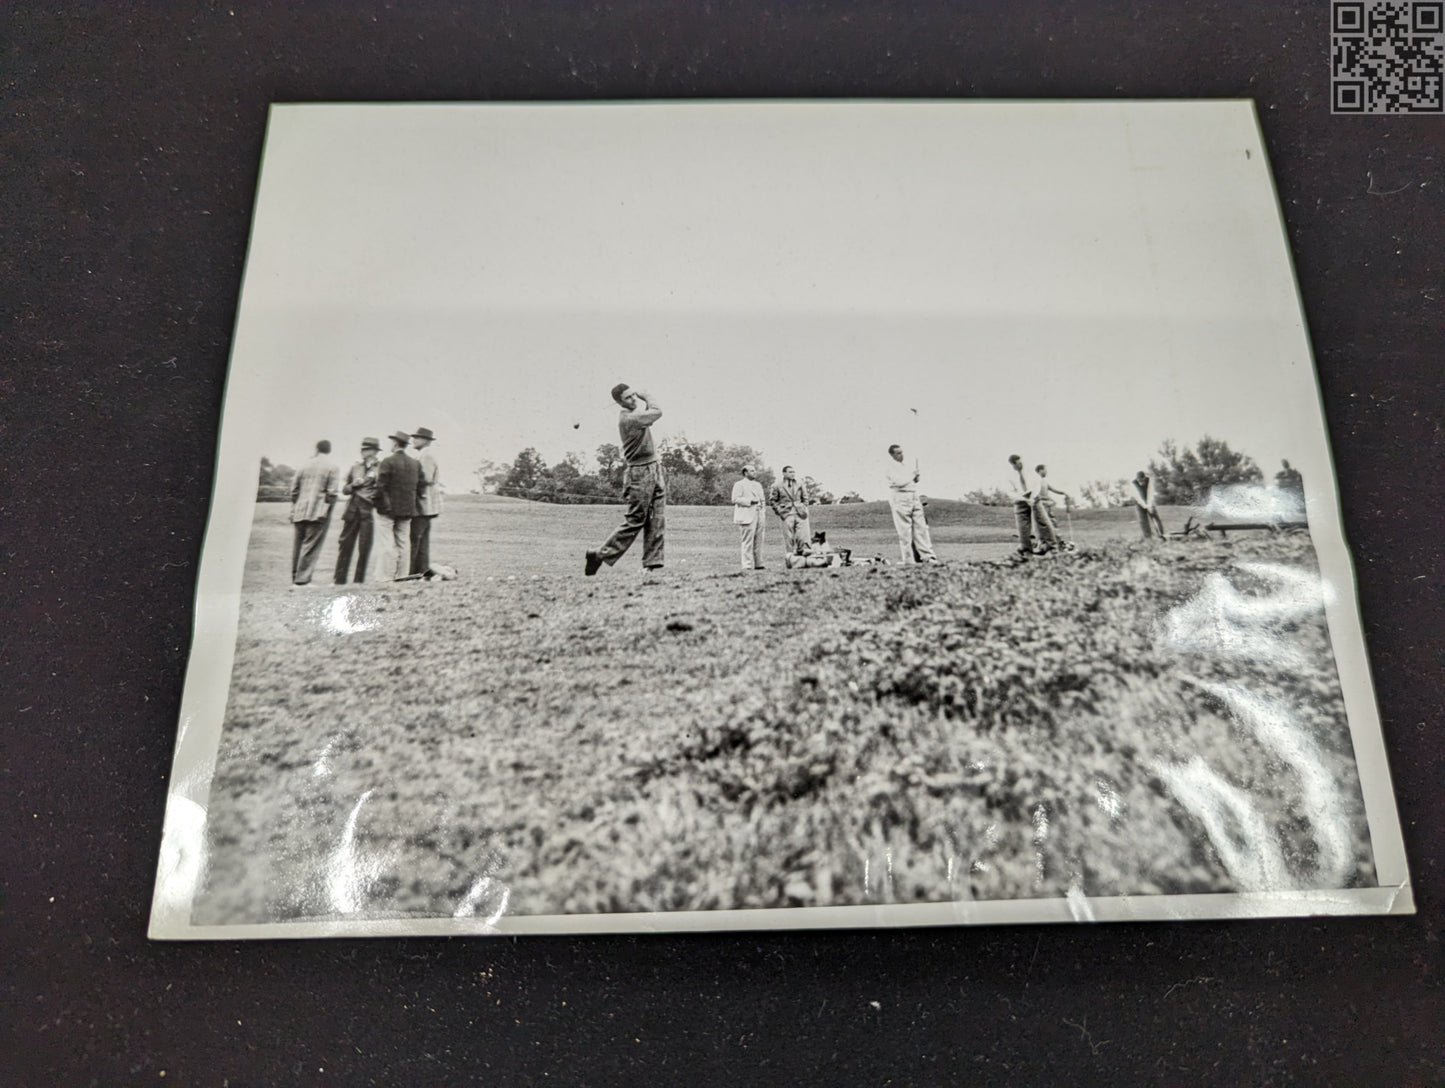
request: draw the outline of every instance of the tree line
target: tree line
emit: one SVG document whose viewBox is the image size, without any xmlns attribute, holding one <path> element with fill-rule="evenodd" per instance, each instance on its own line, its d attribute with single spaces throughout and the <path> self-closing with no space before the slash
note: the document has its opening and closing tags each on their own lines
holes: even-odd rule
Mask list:
<svg viewBox="0 0 1445 1088">
<path fill-rule="evenodd" d="M 556 503 L 621 503 L 624 462 L 619 445 L 604 442 L 589 461 L 582 453 L 569 453 L 550 466 L 534 447 L 525 448 L 509 463 L 485 461 L 473 470 L 480 490 L 506 496 Z M 764 455 L 750 446 L 713 440 L 694 442 L 681 435 L 660 440 L 657 447 L 659 460 L 667 479 L 668 502 L 679 505 L 730 505 L 733 487 L 745 466 L 751 466 L 766 491 L 775 481 L 775 472 L 764 465 Z M 838 499 L 811 476 L 801 478 L 810 505 L 827 505 L 839 501 L 863 501 L 853 492 Z"/>
<path fill-rule="evenodd" d="M 1155 500 L 1162 505 L 1196 505 L 1204 503 L 1213 487 L 1237 484 L 1262 484 L 1264 473 L 1253 458 L 1232 448 L 1224 441 L 1206 435 L 1191 448 L 1166 439 L 1146 469 L 1155 480 Z M 1076 497 L 1082 505 L 1099 509 L 1127 505 L 1132 501 L 1131 479 L 1121 478 L 1114 480 L 1093 480 L 1078 486 Z M 1001 488 L 973 490 L 964 496 L 964 501 L 984 505 L 1012 505 L 1012 496 Z M 1284 461 L 1274 478 L 1275 487 L 1302 490 L 1301 474 Z"/>
<path fill-rule="evenodd" d="M 478 491 L 553 503 L 595 504 L 621 503 L 624 462 L 619 445 L 604 442 L 589 461 L 582 453 L 572 453 L 550 466 L 533 447 L 526 448 L 508 463 L 485 461 L 473 469 Z M 774 484 L 775 474 L 755 448 L 716 441 L 693 442 L 681 435 L 658 442 L 659 458 L 668 479 L 668 501 L 680 505 L 726 505 L 731 503 L 731 490 L 744 466 L 753 466 L 765 491 Z M 1226 442 L 1206 436 L 1189 448 L 1167 440 L 1147 466 L 1155 481 L 1157 502 L 1164 505 L 1192 505 L 1204 502 L 1213 486 L 1264 482 L 1264 473 L 1252 457 L 1232 449 Z M 1082 505 L 1099 508 L 1127 505 L 1131 500 L 1130 479 L 1088 481 L 1077 488 L 1076 497 Z M 261 458 L 257 501 L 288 501 L 295 469 Z M 811 505 L 863 502 L 856 490 L 836 497 L 811 476 L 801 477 Z M 1000 488 L 973 490 L 962 496 L 963 501 L 983 505 L 1012 505 L 1012 497 Z M 1274 477 L 1275 486 L 1299 490 L 1302 486 L 1300 474 L 1285 461 Z"/>
</svg>

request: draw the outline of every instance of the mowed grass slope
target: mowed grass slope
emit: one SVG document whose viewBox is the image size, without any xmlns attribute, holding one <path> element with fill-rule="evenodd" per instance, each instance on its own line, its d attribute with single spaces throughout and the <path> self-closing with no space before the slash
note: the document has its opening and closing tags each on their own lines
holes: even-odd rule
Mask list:
<svg viewBox="0 0 1445 1088">
<path fill-rule="evenodd" d="M 1151 546 L 1133 542 L 1129 510 L 1088 520 L 1103 541 L 1072 555 L 1014 564 L 1009 540 L 978 541 L 1011 525 L 1011 510 L 938 517 L 945 567 L 786 572 L 775 570 L 738 573 L 727 510 L 670 510 L 668 572 L 644 577 L 634 554 L 592 580 L 580 574 L 581 551 L 610 531 L 620 509 L 455 501 L 437 524 L 434 556 L 464 570 L 459 581 L 288 591 L 289 534 L 283 506 L 259 508 L 248 566 L 234 676 L 210 804 L 208 876 L 194 913 L 198 923 L 341 915 L 433 915 L 701 909 L 1342 886 L 1368 881 L 1374 870 L 1309 541 L 1293 537 Z M 882 506 L 824 508 L 817 520 L 839 544 L 892 555 L 893 535 Z"/>
</svg>

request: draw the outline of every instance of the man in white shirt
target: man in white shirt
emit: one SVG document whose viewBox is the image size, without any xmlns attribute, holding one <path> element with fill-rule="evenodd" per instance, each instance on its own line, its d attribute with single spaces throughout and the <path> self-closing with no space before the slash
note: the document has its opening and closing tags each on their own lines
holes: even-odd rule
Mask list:
<svg viewBox="0 0 1445 1088">
<path fill-rule="evenodd" d="M 1154 478 L 1144 470 L 1140 470 L 1132 482 L 1131 497 L 1135 506 L 1142 537 L 1147 540 L 1160 539 L 1167 539 L 1157 508 L 1156 490 Z"/>
<path fill-rule="evenodd" d="M 1012 454 L 1008 459 L 1011 469 L 1008 478 L 1007 492 L 1013 500 L 1017 534 L 1019 539 L 1018 553 L 1023 556 L 1033 555 L 1032 526 L 1033 502 L 1033 491 L 1025 477 L 1023 460 L 1019 454 Z"/>
<path fill-rule="evenodd" d="M 937 563 L 938 559 L 933 549 L 921 499 L 918 493 L 919 471 L 906 467 L 902 447 L 896 444 L 889 447 L 890 462 L 885 469 L 889 491 L 889 499 L 894 525 L 899 537 L 902 562 L 908 564 L 919 562 Z"/>
<path fill-rule="evenodd" d="M 1052 486 L 1047 479 L 1047 466 L 1043 464 L 1036 465 L 1037 481 L 1034 497 L 1034 518 L 1038 531 L 1040 549 L 1044 552 L 1054 551 L 1060 547 L 1056 526 L 1053 519 L 1051 507 L 1054 505 L 1049 495 L 1054 494 L 1062 496 L 1066 506 L 1072 502 L 1071 497 L 1065 492 Z"/>
<path fill-rule="evenodd" d="M 765 499 L 762 486 L 754 477 L 754 469 L 746 466 L 742 469 L 743 477 L 735 483 L 732 492 L 732 503 L 734 507 L 734 523 L 739 526 L 741 533 L 741 569 L 763 569 L 764 565 L 762 559 L 766 524 L 764 519 Z"/>
</svg>

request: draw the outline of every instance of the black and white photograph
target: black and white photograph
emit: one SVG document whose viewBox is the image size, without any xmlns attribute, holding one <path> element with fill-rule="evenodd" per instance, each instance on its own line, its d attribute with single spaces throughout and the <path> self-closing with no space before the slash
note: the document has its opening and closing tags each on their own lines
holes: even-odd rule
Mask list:
<svg viewBox="0 0 1445 1088">
<path fill-rule="evenodd" d="M 155 938 L 202 938 L 842 927 L 1408 913 L 1413 907 L 1311 351 L 1260 128 L 1251 102 L 923 102 L 273 106 L 234 339 L 151 929 Z"/>
</svg>

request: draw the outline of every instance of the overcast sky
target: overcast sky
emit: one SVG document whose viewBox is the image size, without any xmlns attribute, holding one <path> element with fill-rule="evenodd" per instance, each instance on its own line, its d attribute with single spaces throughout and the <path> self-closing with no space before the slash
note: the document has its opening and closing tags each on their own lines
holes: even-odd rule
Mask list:
<svg viewBox="0 0 1445 1088">
<path fill-rule="evenodd" d="M 1047 463 L 1062 487 L 1133 474 L 1167 437 L 1188 443 L 1210 433 L 1253 455 L 1270 476 L 1286 456 L 1311 474 L 1328 466 L 1314 378 L 1270 180 L 1247 103 L 856 104 L 279 107 L 272 113 L 226 410 L 222 457 L 298 462 L 325 436 L 349 459 L 361 437 L 429 425 L 450 490 L 473 487 L 472 466 L 534 445 L 549 462 L 618 439 L 609 387 L 624 380 L 654 391 L 665 412 L 654 433 L 748 444 L 841 492 L 882 498 L 885 447 L 896 440 L 918 459 L 928 493 L 948 498 L 1002 482 L 1009 452 Z"/>
</svg>

